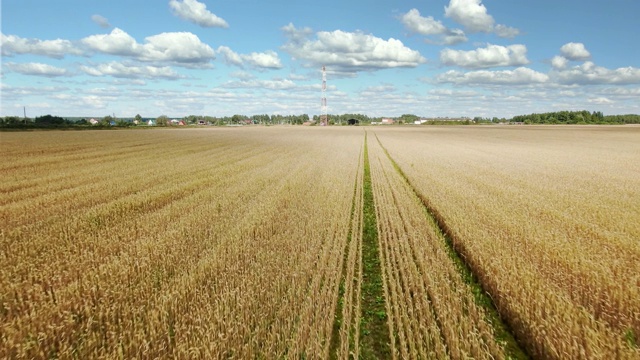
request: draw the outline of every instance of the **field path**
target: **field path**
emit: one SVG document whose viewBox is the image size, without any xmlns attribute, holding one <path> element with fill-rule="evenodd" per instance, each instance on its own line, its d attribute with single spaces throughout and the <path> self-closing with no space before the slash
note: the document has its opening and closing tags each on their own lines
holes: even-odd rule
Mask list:
<svg viewBox="0 0 640 360">
<path fill-rule="evenodd" d="M 383 273 L 391 351 L 394 358 L 506 358 L 527 358 L 491 307 L 491 301 L 473 281 L 473 276 L 447 242 L 446 236 L 433 215 L 423 203 L 378 139 L 374 131 L 369 131 L 367 145 L 371 171 L 371 179 L 376 213 L 379 247 Z"/>
</svg>

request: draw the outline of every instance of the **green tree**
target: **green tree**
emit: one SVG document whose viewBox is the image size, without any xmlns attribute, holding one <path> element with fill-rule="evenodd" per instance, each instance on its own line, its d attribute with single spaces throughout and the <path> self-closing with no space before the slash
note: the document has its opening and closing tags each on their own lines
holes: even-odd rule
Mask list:
<svg viewBox="0 0 640 360">
<path fill-rule="evenodd" d="M 57 116 L 47 115 L 43 115 L 45 116 L 37 117 L 35 118 L 35 122 L 36 124 L 47 125 L 61 125 L 66 123 L 65 119 L 62 118 Z"/>
<path fill-rule="evenodd" d="M 17 116 L 7 116 L 2 120 L 2 124 L 5 125 L 16 125 L 25 124 L 25 119 Z"/>
<path fill-rule="evenodd" d="M 411 114 L 402 114 L 398 120 L 406 124 L 412 124 L 417 120 L 419 120 L 419 118 L 417 115 Z"/>
<path fill-rule="evenodd" d="M 100 120 L 99 125 L 104 126 L 110 126 L 112 121 L 113 121 L 117 120 L 113 117 L 109 115 L 107 115 Z"/>
<path fill-rule="evenodd" d="M 190 115 L 182 119 L 188 124 L 197 124 L 199 120 L 199 117 L 195 115 Z"/>
<path fill-rule="evenodd" d="M 231 122 L 234 124 L 238 124 L 243 123 L 246 118 L 247 120 L 247 116 L 238 114 L 236 114 L 231 117 Z"/>
<path fill-rule="evenodd" d="M 159 126 L 168 126 L 170 122 L 170 120 L 166 115 L 162 115 L 156 118 L 156 125 Z"/>
</svg>

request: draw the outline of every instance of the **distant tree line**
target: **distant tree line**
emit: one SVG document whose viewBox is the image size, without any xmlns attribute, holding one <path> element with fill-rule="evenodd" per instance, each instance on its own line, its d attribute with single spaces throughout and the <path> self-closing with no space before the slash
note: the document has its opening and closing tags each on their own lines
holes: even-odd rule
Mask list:
<svg viewBox="0 0 640 360">
<path fill-rule="evenodd" d="M 44 127 L 61 127 L 75 124 L 73 122 L 61 117 L 57 116 L 47 115 L 37 117 L 34 119 L 18 117 L 19 116 L 8 116 L 0 119 L 0 124 L 4 126 L 21 126 Z"/>
<path fill-rule="evenodd" d="M 595 111 L 591 112 L 584 110 L 582 111 L 564 111 L 541 113 L 535 113 L 528 115 L 524 115 L 514 116 L 509 122 L 514 122 L 528 124 L 640 124 L 640 115 L 631 114 L 627 115 L 611 115 L 605 116 L 601 111 Z"/>
<path fill-rule="evenodd" d="M 298 125 L 307 124 L 314 125 L 320 123 L 320 116 L 315 114 L 312 118 L 308 114 L 294 115 L 275 115 L 261 114 L 249 116 L 238 114 L 231 116 L 219 117 L 200 115 L 190 115 L 177 119 L 171 120 L 167 115 L 161 115 L 155 118 L 144 118 L 138 114 L 133 118 L 118 118 L 110 115 L 90 121 L 85 118 L 63 118 L 58 116 L 46 115 L 32 119 L 15 116 L 0 117 L 0 128 L 103 128 L 126 127 L 141 125 L 148 125 L 150 120 L 154 126 L 171 126 L 181 122 L 187 125 L 210 125 L 219 126 L 260 124 L 261 125 Z M 510 123 L 537 124 L 640 124 L 640 115 L 635 114 L 621 115 L 605 115 L 598 111 L 564 111 L 519 115 L 509 119 L 495 117 L 491 118 L 476 117 L 472 119 L 466 118 L 453 119 L 443 118 L 425 119 L 413 114 L 404 114 L 399 117 L 393 118 L 397 124 L 413 124 L 418 120 L 424 119 L 424 125 L 458 125 L 481 124 Z M 347 125 L 349 120 L 354 119 L 360 124 L 368 124 L 381 121 L 382 117 L 371 117 L 361 114 L 328 114 L 329 125 Z"/>
<path fill-rule="evenodd" d="M 119 119 L 109 115 L 97 120 L 97 124 L 92 124 L 85 118 L 74 119 L 55 116 L 49 114 L 42 116 L 31 118 L 14 116 L 0 117 L 0 128 L 31 129 L 45 129 L 49 128 L 54 129 L 76 128 L 117 127 L 125 127 L 132 126 L 133 123 L 124 119 Z"/>
</svg>

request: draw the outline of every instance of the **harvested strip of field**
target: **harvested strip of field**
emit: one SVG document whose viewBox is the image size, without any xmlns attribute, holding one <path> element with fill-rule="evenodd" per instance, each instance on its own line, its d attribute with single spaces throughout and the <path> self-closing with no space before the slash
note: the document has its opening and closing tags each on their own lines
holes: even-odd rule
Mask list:
<svg viewBox="0 0 640 360">
<path fill-rule="evenodd" d="M 637 265 L 640 261 L 640 248 L 637 243 L 640 233 L 640 165 L 637 159 L 640 149 L 640 127 L 605 127 L 457 128 L 430 127 L 417 129 L 392 129 L 376 131 L 381 141 L 403 170 L 410 182 L 440 213 L 452 230 L 454 243 L 492 297 L 499 311 L 534 358 L 614 358 L 631 359 L 640 357 L 637 341 L 640 330 L 640 279 Z"/>
<path fill-rule="evenodd" d="M 3 133 L 2 152 L 12 155 L 3 164 L 2 183 L 6 192 L 19 194 L 21 182 L 28 183 L 30 194 L 1 205 L 0 267 L 0 322 L 1 326 L 0 357 L 113 357 L 236 358 L 328 356 L 341 274 L 341 264 L 351 221 L 349 217 L 363 133 L 319 131 L 312 135 L 292 128 L 250 130 L 220 129 L 211 130 L 96 132 L 54 132 L 58 145 L 42 142 L 42 133 L 34 133 L 29 154 L 43 151 L 38 159 L 20 158 L 18 149 L 30 133 Z M 41 176 L 51 180 L 75 180 L 82 185 L 58 190 L 54 184 L 39 181 Z M 79 151 L 63 151 L 64 157 L 54 154 L 47 158 L 48 151 L 67 148 Z M 84 158 L 83 152 L 105 156 Z M 138 153 L 134 144 L 146 144 Z M 83 139 L 88 135 L 92 144 Z"/>
<path fill-rule="evenodd" d="M 375 195 L 381 246 L 383 256 L 388 299 L 389 316 L 393 337 L 392 346 L 394 358 L 431 358 L 435 359 L 450 358 L 504 358 L 505 354 L 500 344 L 496 341 L 492 327 L 487 320 L 483 309 L 476 304 L 472 289 L 466 284 L 448 254 L 444 238 L 409 185 L 400 174 L 377 141 L 370 141 L 372 182 Z"/>
</svg>

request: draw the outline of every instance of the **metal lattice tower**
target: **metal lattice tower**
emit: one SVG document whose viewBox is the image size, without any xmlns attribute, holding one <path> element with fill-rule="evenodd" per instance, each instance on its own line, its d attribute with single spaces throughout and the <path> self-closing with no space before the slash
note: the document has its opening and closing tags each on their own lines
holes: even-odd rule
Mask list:
<svg viewBox="0 0 640 360">
<path fill-rule="evenodd" d="M 326 69 L 324 65 L 322 67 L 322 89 L 321 110 L 321 114 L 320 121 L 321 125 L 328 125 L 327 105 L 326 92 Z"/>
</svg>

